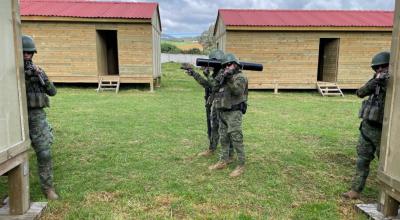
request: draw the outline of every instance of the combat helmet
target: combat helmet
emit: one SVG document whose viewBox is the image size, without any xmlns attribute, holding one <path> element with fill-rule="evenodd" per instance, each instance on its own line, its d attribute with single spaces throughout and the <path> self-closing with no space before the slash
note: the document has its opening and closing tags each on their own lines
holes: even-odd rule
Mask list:
<svg viewBox="0 0 400 220">
<path fill-rule="evenodd" d="M 372 69 L 374 66 L 378 66 L 384 64 L 389 64 L 390 58 L 390 53 L 386 51 L 382 51 L 384 52 L 377 53 L 372 59 L 371 64 Z"/>
<path fill-rule="evenodd" d="M 218 49 L 214 49 L 216 50 L 212 50 L 209 55 L 209 59 L 222 60 L 224 57 L 224 52 Z"/>
<path fill-rule="evenodd" d="M 233 63 L 231 62 L 238 64 L 236 65 L 240 65 L 240 62 L 239 61 L 234 54 L 230 53 L 226 53 L 223 60 L 222 64 L 223 66 L 227 64 L 228 63 Z"/>
<path fill-rule="evenodd" d="M 23 35 L 22 37 L 22 41 L 23 51 L 26 52 L 32 52 L 37 53 L 36 47 L 34 42 L 32 38 L 33 37 L 31 37 L 27 35 Z"/>
</svg>

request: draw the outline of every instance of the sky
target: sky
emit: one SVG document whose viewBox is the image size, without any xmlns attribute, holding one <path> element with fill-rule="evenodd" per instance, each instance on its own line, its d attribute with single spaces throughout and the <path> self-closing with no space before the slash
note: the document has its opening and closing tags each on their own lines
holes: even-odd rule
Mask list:
<svg viewBox="0 0 400 220">
<path fill-rule="evenodd" d="M 215 22 L 217 17 L 218 9 L 313 9 L 336 10 L 394 10 L 394 4 L 395 0 L 158 0 L 160 11 L 162 29 L 164 34 L 171 35 L 175 37 L 194 36 L 200 35 L 203 31 L 207 30 L 209 26 Z M 122 1 L 145 2 L 155 2 L 155 0 L 119 0 Z"/>
</svg>

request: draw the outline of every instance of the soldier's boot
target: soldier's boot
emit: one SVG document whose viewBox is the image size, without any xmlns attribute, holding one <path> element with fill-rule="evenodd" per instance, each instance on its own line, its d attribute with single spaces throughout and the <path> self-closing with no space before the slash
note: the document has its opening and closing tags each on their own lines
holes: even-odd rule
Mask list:
<svg viewBox="0 0 400 220">
<path fill-rule="evenodd" d="M 48 200 L 58 200 L 59 198 L 58 194 L 56 193 L 54 188 L 50 188 L 46 190 L 45 191 L 44 193 L 46 197 Z"/>
<path fill-rule="evenodd" d="M 350 190 L 350 191 L 343 193 L 342 196 L 343 197 L 347 199 L 359 199 L 360 197 L 360 193 L 356 192 L 357 191 Z"/>
<path fill-rule="evenodd" d="M 209 157 L 207 156 L 211 156 L 216 152 L 213 150 L 208 149 L 208 150 L 202 152 L 198 154 L 198 156 Z"/>
<path fill-rule="evenodd" d="M 227 162 L 221 161 L 220 161 L 215 164 L 208 167 L 209 170 L 216 170 L 223 169 L 227 167 Z"/>
<path fill-rule="evenodd" d="M 237 177 L 243 174 L 245 169 L 245 166 L 243 165 L 239 165 L 234 169 L 236 170 L 234 170 L 230 173 L 230 177 Z"/>
</svg>

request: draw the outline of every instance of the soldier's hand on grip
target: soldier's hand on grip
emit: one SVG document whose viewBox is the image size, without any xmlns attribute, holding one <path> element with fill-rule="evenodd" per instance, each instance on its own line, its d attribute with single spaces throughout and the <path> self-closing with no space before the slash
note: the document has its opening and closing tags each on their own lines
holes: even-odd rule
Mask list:
<svg viewBox="0 0 400 220">
<path fill-rule="evenodd" d="M 180 68 L 187 71 L 185 71 L 188 75 L 192 76 L 193 74 L 193 70 L 194 66 L 188 63 L 182 63 L 181 67 Z"/>
<path fill-rule="evenodd" d="M 207 78 L 210 74 L 210 68 L 208 67 L 204 67 L 203 72 L 203 73 Z"/>
</svg>

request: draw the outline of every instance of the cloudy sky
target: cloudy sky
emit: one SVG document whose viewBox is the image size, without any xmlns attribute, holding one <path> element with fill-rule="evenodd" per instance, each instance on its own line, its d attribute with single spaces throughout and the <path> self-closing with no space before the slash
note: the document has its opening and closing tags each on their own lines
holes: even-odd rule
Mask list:
<svg viewBox="0 0 400 220">
<path fill-rule="evenodd" d="M 216 19 L 218 9 L 228 9 L 232 8 L 243 9 L 329 9 L 364 10 L 394 10 L 394 4 L 395 0 L 158 0 L 160 7 L 161 21 L 164 35 L 165 34 L 176 36 L 193 35 L 198 35 L 207 29 Z M 153 2 L 157 0 L 138 0 L 141 2 Z M 125 1 L 137 1 L 135 0 L 122 0 Z"/>
</svg>

